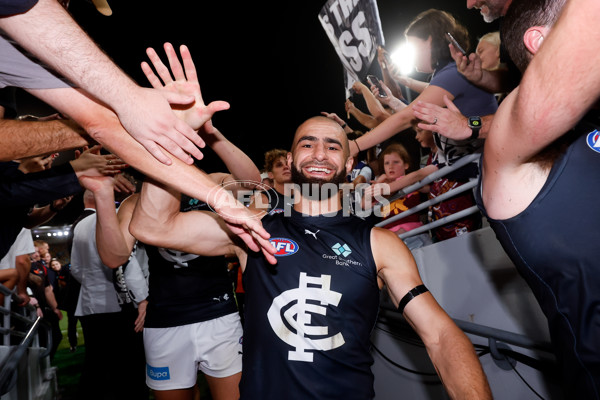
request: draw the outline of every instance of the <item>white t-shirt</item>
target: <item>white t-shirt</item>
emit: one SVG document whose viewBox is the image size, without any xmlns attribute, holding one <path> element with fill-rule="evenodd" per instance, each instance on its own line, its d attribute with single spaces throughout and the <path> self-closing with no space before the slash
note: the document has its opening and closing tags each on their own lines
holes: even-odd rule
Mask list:
<svg viewBox="0 0 600 400">
<path fill-rule="evenodd" d="M 51 69 L 46 67 L 36 59 L 29 55 L 13 41 L 0 35 L 0 62 L 0 88 L 8 86 L 18 87 L 28 89 L 44 89 L 67 88 L 72 86 Z"/>
<path fill-rule="evenodd" d="M 23 228 L 17 237 L 15 241 L 5 256 L 0 261 L 0 269 L 7 269 L 16 267 L 15 262 L 16 257 L 21 255 L 34 253 L 35 249 L 32 236 L 30 229 Z"/>
</svg>

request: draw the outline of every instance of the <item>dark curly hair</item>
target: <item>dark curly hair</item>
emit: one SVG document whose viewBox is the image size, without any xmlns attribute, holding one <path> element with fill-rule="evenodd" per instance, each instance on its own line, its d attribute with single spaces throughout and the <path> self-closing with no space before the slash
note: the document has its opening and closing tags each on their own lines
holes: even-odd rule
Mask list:
<svg viewBox="0 0 600 400">
<path fill-rule="evenodd" d="M 268 172 L 271 172 L 273 168 L 274 163 L 282 156 L 285 160 L 287 156 L 288 151 L 281 149 L 273 149 L 268 151 L 267 151 L 264 156 L 265 157 L 264 164 L 264 170 Z"/>
</svg>

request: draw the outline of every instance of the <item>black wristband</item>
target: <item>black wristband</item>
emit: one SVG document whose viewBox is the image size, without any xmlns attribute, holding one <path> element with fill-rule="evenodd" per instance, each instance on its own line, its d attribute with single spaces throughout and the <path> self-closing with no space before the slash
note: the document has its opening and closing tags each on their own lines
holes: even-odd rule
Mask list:
<svg viewBox="0 0 600 400">
<path fill-rule="evenodd" d="M 400 301 L 397 310 L 401 313 L 403 313 L 406 306 L 410 301 L 419 295 L 425 293 L 429 291 L 424 284 L 421 284 L 410 290 Z"/>
</svg>

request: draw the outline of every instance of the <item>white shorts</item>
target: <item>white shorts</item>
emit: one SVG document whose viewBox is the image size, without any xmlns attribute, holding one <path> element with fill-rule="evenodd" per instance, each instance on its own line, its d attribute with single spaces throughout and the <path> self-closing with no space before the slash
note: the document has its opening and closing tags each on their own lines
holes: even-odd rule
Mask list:
<svg viewBox="0 0 600 400">
<path fill-rule="evenodd" d="M 219 378 L 230 376 L 242 371 L 242 342 L 243 330 L 238 312 L 207 321 L 182 326 L 163 328 L 144 328 L 143 334 L 146 360 L 146 382 L 148 387 L 154 390 L 168 390 L 189 388 L 196 384 L 198 370 L 209 376 Z"/>
</svg>

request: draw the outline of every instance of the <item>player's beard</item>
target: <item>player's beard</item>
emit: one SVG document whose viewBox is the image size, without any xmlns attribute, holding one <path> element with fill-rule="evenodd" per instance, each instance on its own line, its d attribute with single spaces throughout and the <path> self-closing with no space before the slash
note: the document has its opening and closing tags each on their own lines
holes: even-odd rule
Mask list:
<svg viewBox="0 0 600 400">
<path fill-rule="evenodd" d="M 334 184 L 339 190 L 341 184 L 346 182 L 346 172 L 343 170 L 336 174 L 330 179 L 321 179 L 306 176 L 292 163 L 290 168 L 291 172 L 291 182 L 299 187 L 302 196 L 308 198 L 321 200 L 325 200 L 330 198 L 337 192 L 332 190 L 322 190 L 323 186 L 327 184 Z"/>
</svg>

